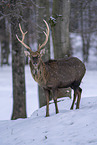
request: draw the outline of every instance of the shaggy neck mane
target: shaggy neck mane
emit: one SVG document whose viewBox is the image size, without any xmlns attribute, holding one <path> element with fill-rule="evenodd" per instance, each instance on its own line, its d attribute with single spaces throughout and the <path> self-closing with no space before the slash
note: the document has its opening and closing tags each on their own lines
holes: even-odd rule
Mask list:
<svg viewBox="0 0 97 145">
<path fill-rule="evenodd" d="M 38 68 L 34 68 L 34 67 L 31 62 L 30 60 L 29 66 L 30 64 L 31 73 L 35 81 L 39 83 L 41 82 L 45 82 L 46 85 L 45 73 L 46 69 L 45 71 L 45 65 L 43 61 L 42 62 L 42 58 L 38 66 L 36 67 Z"/>
</svg>

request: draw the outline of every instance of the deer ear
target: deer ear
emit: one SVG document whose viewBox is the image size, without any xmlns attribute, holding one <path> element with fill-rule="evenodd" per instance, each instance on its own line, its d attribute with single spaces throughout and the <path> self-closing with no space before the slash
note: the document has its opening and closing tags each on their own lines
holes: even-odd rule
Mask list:
<svg viewBox="0 0 97 145">
<path fill-rule="evenodd" d="M 41 49 L 40 52 L 41 58 L 45 53 L 45 48 L 43 49 Z"/>
<path fill-rule="evenodd" d="M 24 51 L 25 55 L 26 56 L 30 57 L 30 52 L 26 51 Z"/>
</svg>

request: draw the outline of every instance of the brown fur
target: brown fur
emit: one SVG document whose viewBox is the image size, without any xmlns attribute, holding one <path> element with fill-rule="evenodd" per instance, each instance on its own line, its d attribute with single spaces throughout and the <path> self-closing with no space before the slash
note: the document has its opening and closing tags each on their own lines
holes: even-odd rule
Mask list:
<svg viewBox="0 0 97 145">
<path fill-rule="evenodd" d="M 60 88 L 64 88 L 71 87 L 74 91 L 74 97 L 73 102 L 71 106 L 71 109 L 73 109 L 76 98 L 77 96 L 77 102 L 76 109 L 80 108 L 79 107 L 80 102 L 81 94 L 82 91 L 80 87 L 79 88 L 82 79 L 86 71 L 85 66 L 78 58 L 74 57 L 68 57 L 70 58 L 66 58 L 57 60 L 50 60 L 46 62 L 43 62 L 42 59 L 39 58 L 39 63 L 36 69 L 35 69 L 31 60 L 30 61 L 30 66 L 32 75 L 35 80 L 36 81 L 37 81 L 40 86 L 44 89 L 47 100 L 47 103 L 46 116 L 49 116 L 49 100 L 50 90 L 53 94 L 53 97 L 55 105 L 56 111 L 56 113 L 58 113 L 57 98 L 57 90 Z"/>
</svg>

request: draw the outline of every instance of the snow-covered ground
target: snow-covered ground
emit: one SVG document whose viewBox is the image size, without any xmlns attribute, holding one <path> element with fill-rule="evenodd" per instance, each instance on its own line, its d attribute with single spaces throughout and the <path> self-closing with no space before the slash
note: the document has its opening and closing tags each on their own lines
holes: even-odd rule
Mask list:
<svg viewBox="0 0 97 145">
<path fill-rule="evenodd" d="M 0 145 L 97 145 L 97 97 L 90 97 L 86 98 L 82 98 L 81 103 L 81 108 L 78 110 L 69 110 L 71 104 L 71 100 L 69 98 L 65 98 L 64 101 L 59 102 L 58 104 L 60 112 L 57 116 L 54 112 L 54 104 L 50 104 L 50 117 L 45 117 L 45 107 L 42 108 L 34 112 L 30 118 L 24 119 L 20 119 L 13 121 L 0 121 Z"/>
</svg>

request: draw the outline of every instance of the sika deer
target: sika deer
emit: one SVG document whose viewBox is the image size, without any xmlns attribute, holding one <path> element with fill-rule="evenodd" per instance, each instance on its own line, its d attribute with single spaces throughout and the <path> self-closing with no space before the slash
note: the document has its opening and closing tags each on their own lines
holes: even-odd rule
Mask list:
<svg viewBox="0 0 97 145">
<path fill-rule="evenodd" d="M 24 51 L 25 55 L 29 57 L 30 59 L 30 63 L 29 61 L 32 76 L 37 83 L 44 89 L 47 100 L 46 115 L 47 116 L 49 116 L 49 98 L 50 92 L 51 90 L 53 94 L 54 104 L 55 102 L 56 113 L 58 113 L 59 112 L 57 104 L 57 89 L 60 88 L 65 88 L 70 87 L 74 90 L 74 94 L 73 103 L 72 101 L 71 109 L 73 109 L 76 98 L 77 96 L 77 100 L 76 109 L 79 109 L 79 107 L 81 96 L 82 89 L 79 87 L 82 79 L 86 71 L 85 66 L 78 58 L 74 57 L 65 58 L 57 60 L 50 60 L 46 62 L 44 62 L 42 61 L 42 57 L 45 53 L 45 47 L 43 50 L 43 48 L 46 44 L 48 40 L 49 34 L 49 27 L 46 21 L 44 20 L 43 20 L 45 23 L 47 28 L 46 33 L 44 31 L 46 38 L 43 44 L 41 45 L 39 45 L 38 50 L 35 52 L 32 51 L 30 47 L 25 44 L 24 41 L 25 35 L 27 32 L 24 33 L 21 28 L 20 23 L 19 26 L 20 30 L 22 34 L 22 40 L 19 39 L 17 35 L 16 36 L 17 38 L 23 46 L 27 48 L 30 51 Z"/>
</svg>

